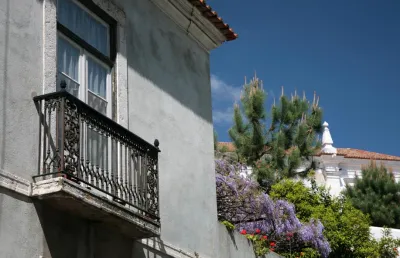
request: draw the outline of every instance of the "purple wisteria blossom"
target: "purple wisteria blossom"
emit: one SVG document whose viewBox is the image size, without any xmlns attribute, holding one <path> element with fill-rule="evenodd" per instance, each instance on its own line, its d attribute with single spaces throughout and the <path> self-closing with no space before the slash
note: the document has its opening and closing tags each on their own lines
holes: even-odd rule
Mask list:
<svg viewBox="0 0 400 258">
<path fill-rule="evenodd" d="M 328 242 L 323 235 L 323 224 L 318 220 L 305 224 L 302 224 L 296 215 L 294 205 L 284 200 L 273 200 L 261 190 L 257 182 L 249 178 L 242 177 L 239 173 L 241 166 L 240 164 L 233 164 L 223 160 L 216 160 L 216 174 L 217 196 L 218 215 L 220 220 L 226 220 L 236 224 L 236 228 L 240 231 L 244 230 L 249 234 L 255 234 L 258 229 L 260 234 L 265 235 L 278 243 L 278 249 L 281 241 L 282 246 L 287 245 L 287 235 L 293 235 L 296 242 L 295 246 L 300 247 L 310 246 L 316 249 L 323 257 L 327 257 L 331 250 Z"/>
<path fill-rule="evenodd" d="M 299 232 L 299 238 L 303 241 L 308 243 L 320 252 L 321 256 L 325 257 L 329 257 L 328 256 L 331 251 L 331 249 L 329 244 L 323 235 L 323 231 L 324 227 L 322 223 L 318 220 L 311 219 L 309 223 L 305 225 L 302 226 Z"/>
</svg>

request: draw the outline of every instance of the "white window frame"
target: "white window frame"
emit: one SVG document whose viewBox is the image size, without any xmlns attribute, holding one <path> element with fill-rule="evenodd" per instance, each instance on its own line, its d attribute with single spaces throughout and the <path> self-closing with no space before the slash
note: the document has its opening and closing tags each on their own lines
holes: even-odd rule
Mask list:
<svg viewBox="0 0 400 258">
<path fill-rule="evenodd" d="M 103 62 L 86 50 L 81 46 L 70 39 L 67 36 L 60 32 L 59 31 L 57 39 L 61 38 L 66 41 L 74 47 L 78 49 L 80 53 L 79 57 L 78 66 L 78 81 L 72 78 L 68 75 L 59 71 L 57 66 L 57 74 L 62 73 L 62 75 L 75 82 L 79 84 L 79 94 L 78 98 L 88 104 L 88 96 L 89 92 L 99 98 L 107 102 L 107 107 L 106 116 L 110 118 L 112 117 L 112 94 L 111 77 L 112 69 L 108 65 Z M 88 89 L 88 57 L 90 58 L 107 70 L 106 87 L 106 98 L 102 97 Z"/>
<path fill-rule="evenodd" d="M 89 9 L 77 0 L 69 0 L 78 6 L 80 8 L 86 12 L 93 18 L 100 23 L 106 27 L 108 32 L 107 35 L 107 53 L 105 54 L 108 58 L 110 55 L 110 25 L 99 17 Z M 57 9 L 59 8 L 58 1 L 57 3 Z M 89 42 L 88 44 L 90 44 Z"/>
<path fill-rule="evenodd" d="M 127 50 L 126 34 L 127 32 L 126 15 L 124 10 L 114 4 L 113 0 L 93 0 L 93 3 L 96 5 L 117 22 L 116 27 L 116 54 L 112 71 L 112 83 L 116 83 L 111 87 L 117 92 L 113 92 L 112 109 L 115 114 L 114 120 L 123 126 L 127 128 L 129 124 L 128 109 L 128 79 Z M 53 0 L 43 0 L 43 25 L 44 29 L 43 36 L 43 81 L 42 94 L 50 93 L 56 91 L 58 87 L 57 80 L 58 69 L 57 68 L 57 38 L 58 34 L 57 23 L 57 2 Z M 104 22 L 101 18 L 100 21 Z"/>
</svg>

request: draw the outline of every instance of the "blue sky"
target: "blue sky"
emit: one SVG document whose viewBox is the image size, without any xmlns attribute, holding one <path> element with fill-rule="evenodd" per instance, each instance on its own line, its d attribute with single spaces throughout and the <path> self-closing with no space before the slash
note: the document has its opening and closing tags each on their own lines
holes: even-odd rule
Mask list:
<svg viewBox="0 0 400 258">
<path fill-rule="evenodd" d="M 213 119 L 220 141 L 230 141 L 227 131 L 232 124 L 232 111 L 233 103 L 238 97 L 246 75 L 250 79 L 257 71 L 257 76 L 264 81 L 264 88 L 268 93 L 267 106 L 270 107 L 273 94 L 279 96 L 282 84 L 289 95 L 296 88 L 298 92 L 305 91 L 310 100 L 315 89 L 320 98 L 320 105 L 324 111 L 324 119 L 329 123 L 335 147 L 348 148 L 355 148 L 400 156 L 400 0 L 339 0 L 331 1 L 309 0 L 254 0 L 250 1 L 236 0 L 208 0 L 207 3 L 240 35 L 237 40 L 226 43 L 211 53 L 211 78 L 213 101 Z"/>
</svg>

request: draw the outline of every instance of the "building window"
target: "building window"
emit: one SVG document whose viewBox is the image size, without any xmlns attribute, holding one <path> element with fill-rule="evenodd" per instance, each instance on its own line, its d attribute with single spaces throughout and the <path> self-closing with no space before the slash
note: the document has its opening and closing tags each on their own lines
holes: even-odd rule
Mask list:
<svg viewBox="0 0 400 258">
<path fill-rule="evenodd" d="M 67 91 L 76 97 L 80 99 L 99 112 L 111 118 L 112 118 L 112 97 L 111 72 L 114 66 L 115 54 L 115 22 L 97 6 L 90 0 L 57 0 L 57 84 L 58 90 L 63 79 L 67 84 Z M 105 169 L 109 169 L 110 148 L 111 144 L 109 139 L 99 132 L 88 127 L 83 128 L 84 132 L 82 136 L 81 142 L 86 142 L 81 147 L 86 155 L 86 159 L 93 165 Z"/>
<path fill-rule="evenodd" d="M 79 98 L 103 114 L 111 117 L 111 103 L 112 99 L 111 86 L 111 71 L 114 65 L 112 52 L 116 51 L 112 48 L 114 40 L 111 37 L 116 34 L 113 31 L 115 23 L 108 23 L 93 11 L 83 4 L 85 3 L 100 12 L 91 1 L 63 0 L 58 0 L 57 13 L 58 30 L 57 45 L 57 56 L 58 88 L 61 80 L 67 81 L 67 89 L 70 93 Z M 108 16 L 106 20 L 112 20 Z"/>
</svg>

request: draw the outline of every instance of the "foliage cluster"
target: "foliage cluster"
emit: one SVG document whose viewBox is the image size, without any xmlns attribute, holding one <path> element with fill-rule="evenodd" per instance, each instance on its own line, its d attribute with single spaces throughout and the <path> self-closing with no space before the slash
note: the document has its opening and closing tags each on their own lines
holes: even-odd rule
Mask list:
<svg viewBox="0 0 400 258">
<path fill-rule="evenodd" d="M 382 166 L 378 166 L 373 162 L 367 167 L 363 168 L 362 173 L 362 178 L 356 178 L 354 186 L 347 186 L 345 193 L 354 206 L 370 216 L 372 221 L 372 225 L 380 227 L 385 226 L 395 228 L 400 228 L 400 184 L 396 182 L 392 173 Z"/>
<path fill-rule="evenodd" d="M 322 117 L 322 110 L 318 105 L 318 100 L 315 96 L 312 104 L 305 97 L 301 98 L 296 94 L 290 98 L 285 97 L 282 87 L 282 94 L 277 105 L 273 105 L 271 111 L 270 120 L 267 124 L 265 106 L 266 93 L 263 91 L 262 83 L 258 78 L 254 78 L 249 84 L 244 85 L 241 100 L 241 106 L 236 104 L 234 107 L 234 126 L 229 130 L 229 134 L 235 146 L 239 159 L 239 161 L 253 167 L 257 175 L 258 182 L 267 188 L 282 178 L 291 177 L 299 173 L 298 168 L 301 164 L 304 167 L 302 172 L 305 174 L 313 167 L 311 157 L 319 148 L 319 144 L 316 135 L 322 131 L 321 121 Z"/>
<path fill-rule="evenodd" d="M 293 204 L 281 199 L 273 200 L 267 194 L 262 191 L 257 182 L 251 179 L 240 176 L 240 164 L 232 164 L 223 160 L 216 160 L 217 203 L 219 220 L 224 221 L 228 221 L 243 233 L 250 236 L 251 240 L 255 241 L 255 252 L 259 254 L 271 249 L 270 243 L 273 242 L 273 250 L 285 252 L 289 250 L 294 253 L 304 252 L 311 249 L 315 250 L 323 257 L 327 257 L 330 251 L 330 246 L 323 234 L 324 227 L 319 220 L 312 219 L 306 222 L 301 222 L 296 215 Z M 255 236 L 264 236 L 268 238 L 268 242 L 263 238 L 258 238 Z"/>
<path fill-rule="evenodd" d="M 332 249 L 330 257 L 394 257 L 386 254 L 391 253 L 395 253 L 395 248 L 399 241 L 395 240 L 386 232 L 387 235 L 379 241 L 374 240 L 370 235 L 370 221 L 367 215 L 363 214 L 360 210 L 356 209 L 344 196 L 337 198 L 332 198 L 324 187 L 318 187 L 312 180 L 312 188 L 308 188 L 301 181 L 287 180 L 283 180 L 273 186 L 269 196 L 274 199 L 284 199 L 294 204 L 296 208 L 297 215 L 301 221 L 307 221 L 311 219 L 319 219 L 324 226 L 325 229 L 323 233 L 328 240 Z"/>
</svg>

